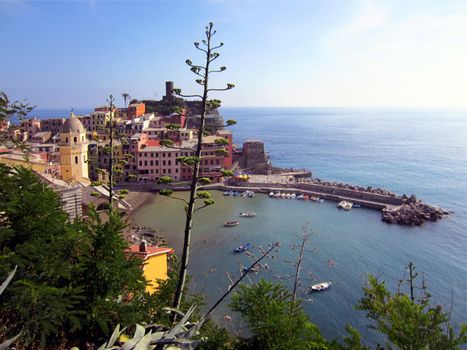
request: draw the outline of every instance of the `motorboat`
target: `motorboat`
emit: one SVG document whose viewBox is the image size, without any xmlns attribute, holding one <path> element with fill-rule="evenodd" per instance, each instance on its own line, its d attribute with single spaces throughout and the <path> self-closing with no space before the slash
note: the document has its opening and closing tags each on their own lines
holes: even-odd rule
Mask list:
<svg viewBox="0 0 467 350">
<path fill-rule="evenodd" d="M 249 273 L 251 272 L 256 273 L 260 271 L 260 266 L 258 265 L 254 265 L 256 266 L 250 267 L 252 268 L 242 267 L 242 269 L 241 269 L 243 274 Z"/>
<path fill-rule="evenodd" d="M 233 250 L 234 253 L 241 253 L 246 251 L 250 248 L 250 244 L 248 243 L 244 244 L 246 245 L 241 245 L 238 247 L 234 249 Z"/>
<path fill-rule="evenodd" d="M 280 196 L 282 195 L 281 192 L 277 192 L 274 196 L 276 198 L 282 197 Z"/>
<path fill-rule="evenodd" d="M 342 201 L 337 204 L 337 208 L 342 209 L 347 211 L 351 210 L 351 209 L 353 205 L 353 203 L 346 201 Z"/>
<path fill-rule="evenodd" d="M 361 205 L 359 204 L 353 204 L 352 208 L 361 208 Z"/>
<path fill-rule="evenodd" d="M 252 212 L 240 212 L 239 216 L 240 215 L 242 217 L 252 217 L 256 216 L 256 213 Z"/>
<path fill-rule="evenodd" d="M 269 197 L 274 197 L 275 196 L 274 192 L 270 192 L 269 195 Z"/>
<path fill-rule="evenodd" d="M 238 221 L 232 221 L 228 222 L 225 222 L 224 225 L 226 227 L 233 227 L 239 225 L 240 222 Z"/>
<path fill-rule="evenodd" d="M 305 199 L 304 198 L 304 196 L 305 195 L 301 194 L 297 196 L 296 199 L 301 200 Z"/>
<path fill-rule="evenodd" d="M 247 191 L 247 196 L 251 198 L 254 197 L 255 193 L 252 191 Z"/>
<path fill-rule="evenodd" d="M 315 292 L 324 291 L 330 288 L 331 286 L 331 282 L 322 282 L 311 286 L 310 289 Z"/>
<path fill-rule="evenodd" d="M 222 194 L 225 196 L 230 196 L 232 193 L 232 191 L 226 191 Z"/>
<path fill-rule="evenodd" d="M 292 199 L 296 199 L 296 194 L 294 193 L 292 193 L 290 197 Z"/>
</svg>

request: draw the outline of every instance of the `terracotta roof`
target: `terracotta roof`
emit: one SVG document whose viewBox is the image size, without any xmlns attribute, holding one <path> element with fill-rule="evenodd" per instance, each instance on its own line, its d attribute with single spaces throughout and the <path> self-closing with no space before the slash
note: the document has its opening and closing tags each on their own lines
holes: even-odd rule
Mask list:
<svg viewBox="0 0 467 350">
<path fill-rule="evenodd" d="M 138 243 L 137 245 L 133 245 L 128 248 L 128 252 L 131 253 L 138 255 L 144 259 L 145 259 L 151 256 L 155 256 L 163 254 L 171 254 L 174 252 L 172 248 L 164 247 L 147 246 L 146 248 L 147 252 L 140 252 L 140 247 Z"/>
</svg>

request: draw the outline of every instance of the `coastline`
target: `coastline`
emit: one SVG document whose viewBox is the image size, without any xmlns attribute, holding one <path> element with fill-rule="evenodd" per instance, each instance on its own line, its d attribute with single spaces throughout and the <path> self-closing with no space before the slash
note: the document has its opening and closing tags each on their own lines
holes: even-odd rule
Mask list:
<svg viewBox="0 0 467 350">
<path fill-rule="evenodd" d="M 142 207 L 143 207 L 153 202 L 155 194 L 155 193 L 146 190 L 140 191 L 134 191 L 133 189 L 128 191 L 130 192 L 126 195 L 125 200 L 126 201 L 132 206 L 132 210 L 129 215 L 128 217 L 130 221 L 136 211 Z"/>
</svg>

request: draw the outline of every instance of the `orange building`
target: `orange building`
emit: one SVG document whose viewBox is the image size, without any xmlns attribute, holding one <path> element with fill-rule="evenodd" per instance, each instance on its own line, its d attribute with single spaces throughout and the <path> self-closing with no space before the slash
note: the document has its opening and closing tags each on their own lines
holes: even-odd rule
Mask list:
<svg viewBox="0 0 467 350">
<path fill-rule="evenodd" d="M 127 114 L 128 116 L 129 121 L 130 120 L 137 117 L 144 115 L 146 110 L 145 105 L 144 103 L 133 103 L 128 106 Z"/>
</svg>

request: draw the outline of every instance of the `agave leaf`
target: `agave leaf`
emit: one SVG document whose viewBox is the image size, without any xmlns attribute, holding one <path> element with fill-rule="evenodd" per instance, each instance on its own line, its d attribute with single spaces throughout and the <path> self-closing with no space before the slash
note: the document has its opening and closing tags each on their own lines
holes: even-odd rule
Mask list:
<svg viewBox="0 0 467 350">
<path fill-rule="evenodd" d="M 151 342 L 151 339 L 152 331 L 150 331 L 145 335 L 143 336 L 133 349 L 134 350 L 147 350 L 152 348 L 154 347 L 149 347 Z"/>
<path fill-rule="evenodd" d="M 191 315 L 194 311 L 196 307 L 194 305 L 190 307 L 190 308 L 186 313 L 185 315 L 173 328 L 164 338 L 169 339 L 171 339 L 175 337 L 183 328 L 185 324 Z"/>
<path fill-rule="evenodd" d="M 1 295 L 8 285 L 12 279 L 17 270 L 17 266 L 16 265 L 12 272 L 10 272 L 10 273 L 4 282 L 1 284 L 0 289 L 0 295 Z"/>
<path fill-rule="evenodd" d="M 158 340 L 162 338 L 166 332 L 157 332 L 153 333 L 151 337 L 152 341 L 154 341 Z"/>
<path fill-rule="evenodd" d="M 107 344 L 107 346 L 113 346 L 115 343 L 117 339 L 121 333 L 120 328 L 120 324 L 117 324 L 117 325 L 114 330 Z"/>
<path fill-rule="evenodd" d="M 125 343 L 123 345 L 121 349 L 122 350 L 130 350 L 134 349 L 134 347 L 138 342 L 141 338 L 133 338 L 131 339 Z"/>
<path fill-rule="evenodd" d="M 168 307 L 165 307 L 161 309 L 167 312 L 172 312 L 178 314 L 180 316 L 184 317 L 185 315 L 184 313 L 177 309 L 172 308 Z"/>
<path fill-rule="evenodd" d="M 141 338 L 145 336 L 146 331 L 144 327 L 138 324 L 137 323 L 136 328 L 133 338 Z"/>
<path fill-rule="evenodd" d="M 22 334 L 20 331 L 20 333 L 12 338 L 7 340 L 4 342 L 0 344 L 0 350 L 5 350 L 9 348 L 11 344 L 17 340 L 20 336 Z M 13 272 L 13 275 L 15 270 L 16 272 L 16 266 L 15 269 Z M 3 283 L 2 286 L 3 288 Z M 11 273 L 10 274 L 11 276 Z"/>
</svg>

